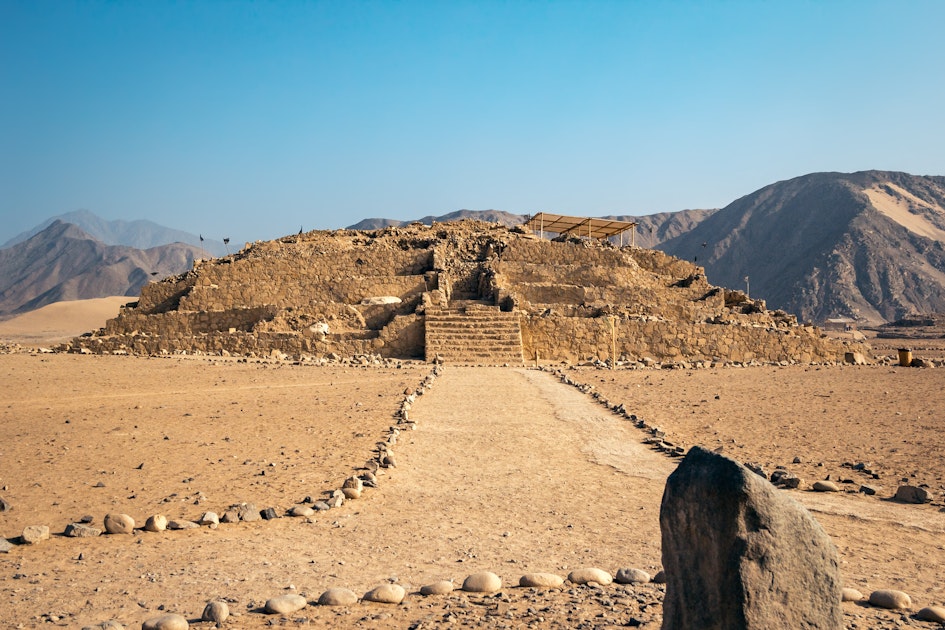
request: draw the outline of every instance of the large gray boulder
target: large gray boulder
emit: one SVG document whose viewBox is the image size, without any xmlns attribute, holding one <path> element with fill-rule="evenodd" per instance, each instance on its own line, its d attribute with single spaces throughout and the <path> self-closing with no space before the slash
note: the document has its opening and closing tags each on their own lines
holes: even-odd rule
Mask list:
<svg viewBox="0 0 945 630">
<path fill-rule="evenodd" d="M 836 548 L 820 526 L 803 507 L 737 462 L 695 446 L 667 480 L 661 507 L 662 559 L 667 579 L 662 628 L 669 630 L 794 630 L 799 629 L 838 630 L 842 629 L 841 585 Z"/>
</svg>

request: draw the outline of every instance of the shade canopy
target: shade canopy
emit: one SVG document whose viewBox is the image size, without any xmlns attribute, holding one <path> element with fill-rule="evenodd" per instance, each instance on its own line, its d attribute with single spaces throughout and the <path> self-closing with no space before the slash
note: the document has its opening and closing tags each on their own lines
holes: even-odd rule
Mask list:
<svg viewBox="0 0 945 630">
<path fill-rule="evenodd" d="M 531 217 L 524 225 L 532 230 L 540 232 L 551 232 L 559 234 L 571 234 L 577 236 L 584 236 L 592 238 L 607 238 L 618 235 L 635 227 L 638 223 L 634 222 L 608 219 L 571 216 L 540 212 Z"/>
</svg>

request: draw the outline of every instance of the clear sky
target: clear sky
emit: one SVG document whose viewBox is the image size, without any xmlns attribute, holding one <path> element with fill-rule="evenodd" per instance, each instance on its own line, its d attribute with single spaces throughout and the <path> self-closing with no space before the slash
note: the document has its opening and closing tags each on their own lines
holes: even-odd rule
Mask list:
<svg viewBox="0 0 945 630">
<path fill-rule="evenodd" d="M 0 0 L 0 242 L 54 215 L 85 208 L 106 219 L 148 219 L 176 228 L 241 243 L 317 228 L 337 228 L 371 216 L 406 219 L 463 209 L 498 209 L 517 213 L 638 214 L 722 206 L 767 184 L 816 171 L 896 170 L 945 176 L 945 3 L 937 0 L 588 2 L 475 1 L 285 2 Z"/>
</svg>

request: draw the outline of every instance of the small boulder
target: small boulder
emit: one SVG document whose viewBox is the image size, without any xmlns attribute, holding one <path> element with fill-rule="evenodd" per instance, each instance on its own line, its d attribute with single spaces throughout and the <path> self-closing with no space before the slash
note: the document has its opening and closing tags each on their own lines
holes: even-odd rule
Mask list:
<svg viewBox="0 0 945 630">
<path fill-rule="evenodd" d="M 445 595 L 450 593 L 455 589 L 454 585 L 451 581 L 441 580 L 442 581 L 435 582 L 431 584 L 425 585 L 420 588 L 420 593 L 425 596 L 438 595 Z"/>
<path fill-rule="evenodd" d="M 239 523 L 240 519 L 238 510 L 234 509 L 230 509 L 225 511 L 221 517 L 221 523 Z"/>
<path fill-rule="evenodd" d="M 519 581 L 519 586 L 523 587 L 542 588 L 556 588 L 561 586 L 564 581 L 564 577 L 551 573 L 529 573 L 522 576 Z"/>
<path fill-rule="evenodd" d="M 466 592 L 487 593 L 492 593 L 501 590 L 502 586 L 502 581 L 497 575 L 491 572 L 480 572 L 468 576 L 464 581 L 461 589 Z"/>
<path fill-rule="evenodd" d="M 888 589 L 881 589 L 872 592 L 869 597 L 869 604 L 873 606 L 888 609 L 906 609 L 911 608 L 912 604 L 910 596 L 904 592 L 898 590 Z"/>
<path fill-rule="evenodd" d="M 102 530 L 92 526 L 80 523 L 71 523 L 65 527 L 64 535 L 68 537 L 97 537 L 102 534 Z"/>
<path fill-rule="evenodd" d="M 106 515 L 104 521 L 105 531 L 109 534 L 133 534 L 135 523 L 133 518 L 126 514 L 112 513 Z"/>
<path fill-rule="evenodd" d="M 9 553 L 13 549 L 14 545 L 6 538 L 0 537 L 0 553 Z"/>
<path fill-rule="evenodd" d="M 199 528 L 199 524 L 195 522 L 183 519 L 173 519 L 168 521 L 167 528 L 171 530 L 177 530 L 194 529 Z"/>
<path fill-rule="evenodd" d="M 147 518 L 144 528 L 146 531 L 155 533 L 163 531 L 167 529 L 168 521 L 167 517 L 161 514 L 156 514 Z"/>
<path fill-rule="evenodd" d="M 619 584 L 647 583 L 651 581 L 651 577 L 649 573 L 640 569 L 630 568 L 621 568 L 616 573 L 614 577 L 614 581 Z"/>
<path fill-rule="evenodd" d="M 220 523 L 219 516 L 215 512 L 209 511 L 203 514 L 200 518 L 198 522 L 201 525 L 217 525 Z"/>
<path fill-rule="evenodd" d="M 272 598 L 266 601 L 264 607 L 264 611 L 269 614 L 290 614 L 304 608 L 307 604 L 306 599 L 300 595 L 292 594 L 287 594 Z"/>
<path fill-rule="evenodd" d="M 932 495 L 927 489 L 920 487 L 908 485 L 904 485 L 898 487 L 894 500 L 906 503 L 917 504 L 927 503 L 932 501 Z"/>
<path fill-rule="evenodd" d="M 278 518 L 278 514 L 275 508 L 270 507 L 265 509 L 260 512 L 261 517 L 265 520 L 272 520 Z"/>
<path fill-rule="evenodd" d="M 31 525 L 24 528 L 22 532 L 21 539 L 24 544 L 34 545 L 50 538 L 50 530 L 48 526 L 44 525 Z"/>
<path fill-rule="evenodd" d="M 142 625 L 142 630 L 186 630 L 190 627 L 185 617 L 177 614 L 166 614 L 146 620 Z"/>
<path fill-rule="evenodd" d="M 661 569 L 653 576 L 651 581 L 656 584 L 666 584 L 666 575 L 665 571 Z"/>
<path fill-rule="evenodd" d="M 945 607 L 941 606 L 929 606 L 921 609 L 916 613 L 916 617 L 920 620 L 937 623 L 945 623 Z"/>
<path fill-rule="evenodd" d="M 576 584 L 582 584 L 595 583 L 605 587 L 613 583 L 613 576 L 608 572 L 602 569 L 596 568 L 581 568 L 571 572 L 568 577 L 569 581 Z"/>
<path fill-rule="evenodd" d="M 341 489 L 345 498 L 350 500 L 357 499 L 361 497 L 361 490 L 353 487 L 346 487 Z"/>
<path fill-rule="evenodd" d="M 229 612 L 228 603 L 221 601 L 211 601 L 206 604 L 201 616 L 201 620 L 221 624 L 227 620 L 229 616 Z"/>
<path fill-rule="evenodd" d="M 315 510 L 309 506 L 297 505 L 291 508 L 288 512 L 289 516 L 298 517 L 306 517 L 314 515 Z"/>
<path fill-rule="evenodd" d="M 10 503 L 6 500 L 1 497 L 0 498 L 0 513 L 8 511 L 12 509 L 12 507 Z"/>
<path fill-rule="evenodd" d="M 364 601 L 387 604 L 400 604 L 403 600 L 406 594 L 405 589 L 401 586 L 397 584 L 384 584 L 373 589 L 364 594 L 362 598 Z"/>
<path fill-rule="evenodd" d="M 243 503 L 236 506 L 234 506 L 241 521 L 250 522 L 258 521 L 262 519 L 259 511 L 255 504 L 251 503 Z"/>
<path fill-rule="evenodd" d="M 322 593 L 317 601 L 318 605 L 325 606 L 352 606 L 358 602 L 358 596 L 352 591 L 345 588 L 331 588 Z"/>
<path fill-rule="evenodd" d="M 865 598 L 863 594 L 858 590 L 853 588 L 848 587 L 844 587 L 841 591 L 841 601 L 845 602 L 850 601 L 856 602 L 863 601 Z"/>
<path fill-rule="evenodd" d="M 815 481 L 812 485 L 813 490 L 817 492 L 839 492 L 840 488 L 837 484 L 831 481 L 825 480 L 818 480 L 820 481 Z"/>
</svg>

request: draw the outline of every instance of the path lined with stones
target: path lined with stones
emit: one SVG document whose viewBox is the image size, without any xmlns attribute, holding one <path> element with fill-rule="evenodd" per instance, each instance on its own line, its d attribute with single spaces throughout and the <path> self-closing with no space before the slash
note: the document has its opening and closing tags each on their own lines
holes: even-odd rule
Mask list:
<svg viewBox="0 0 945 630">
<path fill-rule="evenodd" d="M 283 626 L 434 627 L 449 623 L 469 627 L 660 627 L 661 586 L 654 584 L 565 584 L 559 589 L 517 588 L 521 575 L 547 572 L 564 577 L 584 567 L 599 567 L 613 574 L 632 567 L 655 573 L 660 565 L 658 511 L 665 479 L 675 463 L 641 445 L 641 431 L 575 389 L 562 385 L 550 374 L 528 370 L 447 367 L 434 387 L 416 400 L 409 413 L 418 430 L 401 432 L 396 447 L 397 467 L 386 470 L 377 489 L 309 522 L 291 518 L 158 535 L 108 536 L 82 542 L 48 540 L 40 557 L 23 558 L 15 568 L 23 577 L 23 589 L 41 596 L 54 590 L 57 564 L 84 563 L 89 600 L 81 617 L 118 618 L 130 628 L 162 612 L 182 614 L 195 627 L 212 627 L 211 622 L 198 622 L 208 600 L 227 601 L 233 627 Z M 361 598 L 384 584 L 399 584 L 407 595 L 400 604 L 362 603 L 339 606 L 314 605 L 328 589 L 346 589 Z M 499 592 L 478 594 L 462 592 L 422 597 L 419 588 L 447 579 L 460 588 L 467 576 L 492 571 L 503 581 Z M 851 627 L 889 628 L 920 623 L 899 613 L 853 608 Z M 161 560 L 150 563 L 139 558 L 136 547 L 159 546 Z"/>
</svg>

